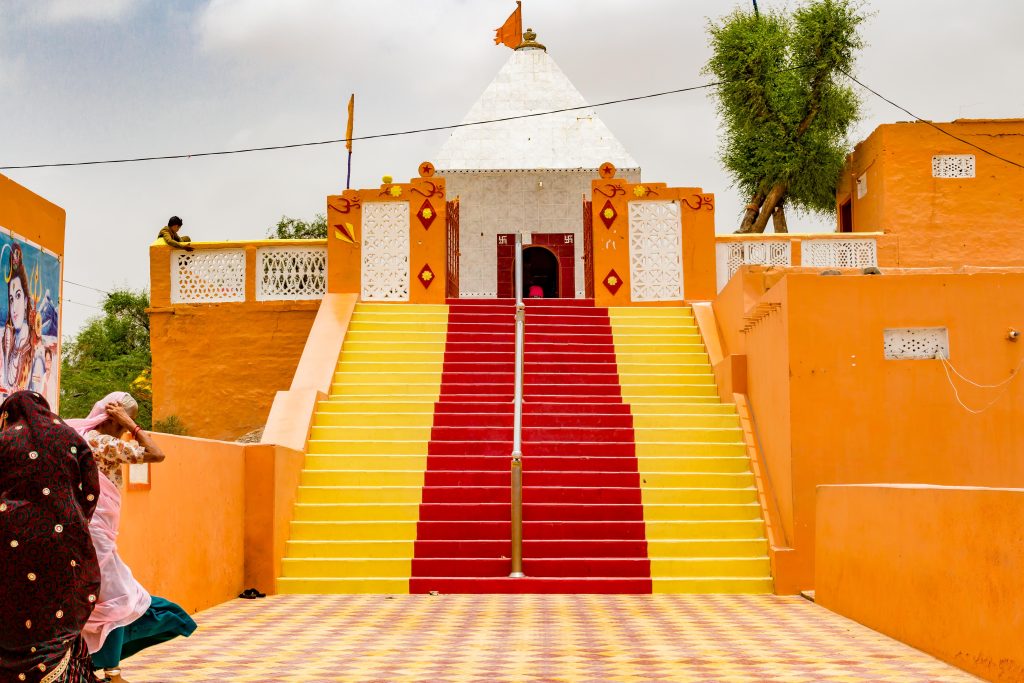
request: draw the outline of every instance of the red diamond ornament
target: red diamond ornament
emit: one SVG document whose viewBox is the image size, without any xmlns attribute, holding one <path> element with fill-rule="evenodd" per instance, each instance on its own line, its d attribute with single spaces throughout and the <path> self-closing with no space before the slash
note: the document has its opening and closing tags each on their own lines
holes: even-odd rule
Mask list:
<svg viewBox="0 0 1024 683">
<path fill-rule="evenodd" d="M 430 203 L 429 200 L 425 200 L 416 215 L 421 222 L 425 230 L 429 230 L 430 225 L 436 219 L 436 211 Z"/>
<path fill-rule="evenodd" d="M 429 289 L 430 284 L 434 281 L 435 275 L 430 268 L 429 264 L 425 264 L 416 277 L 421 283 L 425 289 Z"/>
<path fill-rule="evenodd" d="M 603 284 L 613 296 L 615 295 L 623 283 L 621 278 L 613 268 L 606 276 L 603 281 Z"/>
<path fill-rule="evenodd" d="M 605 224 L 606 229 L 610 229 L 617 216 L 616 212 L 609 199 L 604 204 L 599 213 L 600 219 Z"/>
</svg>

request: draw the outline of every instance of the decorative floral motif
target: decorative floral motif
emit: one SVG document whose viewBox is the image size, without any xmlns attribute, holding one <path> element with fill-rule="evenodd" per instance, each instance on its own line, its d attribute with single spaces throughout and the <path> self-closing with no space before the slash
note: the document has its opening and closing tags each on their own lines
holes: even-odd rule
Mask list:
<svg viewBox="0 0 1024 683">
<path fill-rule="evenodd" d="M 614 297 L 623 284 L 621 278 L 613 268 L 606 276 L 603 281 L 603 284 Z"/>
<path fill-rule="evenodd" d="M 606 228 L 606 229 L 610 229 L 617 215 L 617 214 L 609 199 L 606 201 L 600 213 L 600 217 Z"/>
<path fill-rule="evenodd" d="M 634 195 L 638 198 L 642 198 L 646 196 L 649 192 L 648 188 L 643 185 L 636 185 L 633 189 Z"/>
<path fill-rule="evenodd" d="M 425 200 L 417 213 L 417 216 L 425 230 L 429 230 L 432 223 L 436 217 L 436 213 L 433 207 L 428 200 Z"/>
<path fill-rule="evenodd" d="M 401 186 L 393 185 L 388 190 L 388 194 L 396 199 L 402 195 L 402 190 Z"/>
<path fill-rule="evenodd" d="M 423 285 L 427 290 L 435 278 L 435 276 L 428 264 L 425 264 L 419 273 L 417 277 Z"/>
</svg>

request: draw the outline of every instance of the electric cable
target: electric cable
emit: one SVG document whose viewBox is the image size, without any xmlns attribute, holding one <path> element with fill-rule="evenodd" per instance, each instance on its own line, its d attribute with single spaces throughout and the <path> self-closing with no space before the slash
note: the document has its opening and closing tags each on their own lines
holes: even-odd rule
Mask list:
<svg viewBox="0 0 1024 683">
<path fill-rule="evenodd" d="M 997 154 L 950 132 L 945 130 L 936 124 L 917 115 L 871 88 L 846 71 L 840 71 L 855 83 L 884 101 L 902 111 L 916 120 L 926 124 L 934 128 L 940 132 L 960 142 L 976 149 L 992 157 L 1024 170 L 1024 163 L 1020 163 Z"/>
<path fill-rule="evenodd" d="M 41 168 L 70 167 L 196 158 L 309 147 L 410 135 L 484 125 L 590 109 L 712 88 L 737 82 L 738 79 L 733 81 L 720 81 L 631 97 L 615 99 L 595 104 L 590 104 L 472 122 L 467 122 L 393 132 L 307 142 L 215 151 L 86 161 L 46 163 L 0 166 L 0 170 L 19 170 Z M 809 65 L 800 65 L 779 70 L 771 73 L 783 73 L 807 68 Z"/>
</svg>

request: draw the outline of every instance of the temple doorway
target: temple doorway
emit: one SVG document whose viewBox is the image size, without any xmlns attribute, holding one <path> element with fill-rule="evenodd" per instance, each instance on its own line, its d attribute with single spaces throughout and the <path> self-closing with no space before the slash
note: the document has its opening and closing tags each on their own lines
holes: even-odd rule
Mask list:
<svg viewBox="0 0 1024 683">
<path fill-rule="evenodd" d="M 537 287 L 543 294 L 543 298 L 557 298 L 559 294 L 559 264 L 558 257 L 550 250 L 541 246 L 528 246 L 523 249 L 523 263 L 524 295 L 533 298 L 537 298 Z"/>
<path fill-rule="evenodd" d="M 543 298 L 576 298 L 575 241 L 573 233 L 533 233 L 525 236 L 528 243 L 524 245 L 524 296 L 528 296 L 532 276 L 545 293 Z M 497 298 L 510 298 L 514 296 L 514 275 L 515 271 L 514 254 L 515 234 L 508 233 L 497 235 Z M 580 286 L 580 296 L 584 292 Z"/>
</svg>

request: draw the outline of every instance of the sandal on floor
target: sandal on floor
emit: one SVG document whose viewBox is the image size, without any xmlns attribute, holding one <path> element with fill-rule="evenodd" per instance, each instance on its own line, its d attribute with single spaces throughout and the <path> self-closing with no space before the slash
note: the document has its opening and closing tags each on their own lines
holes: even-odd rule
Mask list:
<svg viewBox="0 0 1024 683">
<path fill-rule="evenodd" d="M 265 598 L 266 594 L 261 592 L 255 588 L 249 588 L 239 594 L 238 598 L 249 599 Z"/>
</svg>

